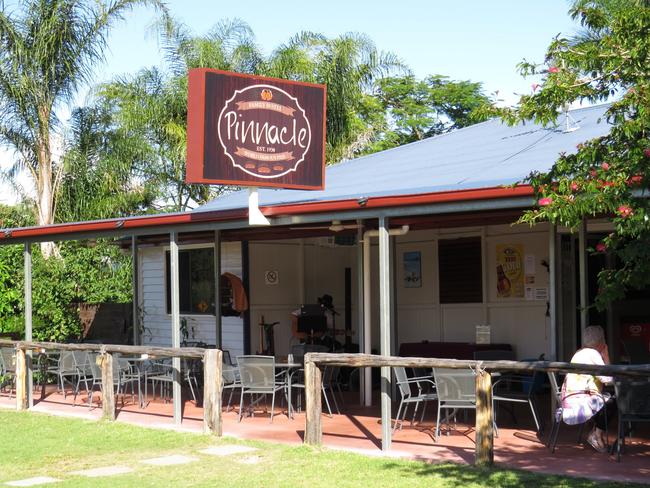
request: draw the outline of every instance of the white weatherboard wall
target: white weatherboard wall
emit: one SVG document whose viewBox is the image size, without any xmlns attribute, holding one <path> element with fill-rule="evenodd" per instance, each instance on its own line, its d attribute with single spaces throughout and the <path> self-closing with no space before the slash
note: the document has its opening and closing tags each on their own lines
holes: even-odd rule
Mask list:
<svg viewBox="0 0 650 488">
<path fill-rule="evenodd" d="M 316 303 L 318 297 L 328 293 L 333 297 L 335 307 L 340 314 L 336 318 L 336 327 L 340 330 L 344 328 L 344 279 L 346 266 L 353 269 L 352 290 L 352 302 L 353 328 L 356 329 L 355 310 L 356 289 L 355 266 L 356 246 L 334 246 L 327 244 L 327 239 L 305 239 L 302 244 L 297 240 L 251 242 L 249 247 L 250 263 L 251 339 L 251 352 L 260 350 L 260 329 L 258 325 L 263 315 L 265 323 L 280 322 L 274 329 L 276 354 L 285 355 L 289 352 L 291 344 L 297 344 L 298 340 L 291 336 L 291 313 L 300 307 L 302 291 L 304 286 L 304 303 Z M 277 284 L 269 284 L 265 277 L 267 271 L 277 272 L 278 280 Z M 338 336 L 338 341 L 343 342 L 343 336 Z"/>
<path fill-rule="evenodd" d="M 548 273 L 541 261 L 548 261 L 548 229 L 544 224 L 535 227 L 498 225 L 471 228 L 413 231 L 396 239 L 395 252 L 395 290 L 397 302 L 397 347 L 403 342 L 436 341 L 475 342 L 475 325 L 491 325 L 492 342 L 512 343 L 518 358 L 537 358 L 541 353 L 550 354 L 549 332 L 550 321 L 546 316 L 546 301 L 533 301 L 522 298 L 498 298 L 496 291 L 496 244 L 521 244 L 524 254 L 535 255 L 535 288 L 548 288 Z M 356 264 L 357 246 L 330 246 L 324 238 L 305 239 L 302 244 L 297 240 L 251 242 L 249 246 L 250 272 L 251 352 L 259 351 L 259 322 L 263 316 L 266 323 L 279 322 L 275 329 L 275 349 L 278 356 L 287 354 L 291 344 L 297 341 L 291 337 L 291 312 L 300 306 L 303 286 L 304 303 L 315 303 L 317 298 L 327 292 L 334 297 L 334 303 L 341 315 L 337 317 L 337 329 L 343 329 L 344 291 L 344 273 L 346 266 L 352 269 L 352 314 L 353 342 L 358 344 L 358 328 L 356 311 L 357 287 Z M 468 304 L 439 304 L 437 245 L 439 240 L 482 235 L 484 254 L 485 302 Z M 171 345 L 170 318 L 165 309 L 164 276 L 164 247 L 140 249 L 141 263 L 140 278 L 142 303 L 145 309 L 144 323 L 147 328 L 146 344 Z M 243 322 L 239 317 L 223 317 L 224 348 L 229 349 L 233 357 L 243 353 Z M 379 349 L 378 262 L 376 239 L 372 241 L 372 346 Z M 403 252 L 419 251 L 421 255 L 422 286 L 418 288 L 405 288 L 403 276 Z M 241 276 L 241 247 L 239 243 L 222 243 L 222 270 Z M 195 327 L 195 340 L 215 343 L 214 316 L 194 315 L 189 325 Z M 278 277 L 277 285 L 268 283 L 265 277 L 266 271 L 275 271 Z"/>
<path fill-rule="evenodd" d="M 141 301 L 140 306 L 143 311 L 145 331 L 143 339 L 144 345 L 171 346 L 171 318 L 166 309 L 165 276 L 165 253 L 169 247 L 139 248 L 140 265 L 139 280 Z M 239 317 L 222 317 L 222 330 L 223 348 L 230 351 L 233 358 L 244 353 L 243 319 Z M 214 315 L 181 315 L 188 318 L 188 327 L 190 331 L 189 341 L 199 341 L 211 344 L 216 344 L 216 328 Z M 237 242 L 225 242 L 221 244 L 222 272 L 229 272 L 240 277 L 242 276 L 241 243 Z M 180 246 L 180 250 L 203 247 L 213 248 L 213 245 L 202 245 Z M 193 336 L 191 330 L 194 329 Z"/>
<path fill-rule="evenodd" d="M 423 341 L 475 342 L 475 325 L 491 325 L 491 342 L 496 343 L 511 343 L 518 358 L 535 358 L 544 353 L 548 356 L 550 352 L 549 333 L 550 322 L 546 315 L 546 301 L 527 300 L 523 298 L 498 298 L 496 288 L 496 244 L 522 244 L 524 255 L 533 255 L 535 260 L 534 287 L 549 289 L 548 270 L 540 263 L 548 261 L 548 227 L 541 224 L 531 229 L 527 226 L 498 225 L 472 228 L 416 231 L 398 238 L 396 246 L 396 279 L 398 343 Z M 438 299 L 437 242 L 441 239 L 448 239 L 483 236 L 485 293 L 487 300 L 483 303 L 459 304 L 440 304 Z M 410 251 L 421 251 L 422 286 L 418 288 L 405 288 L 403 276 L 403 254 Z M 378 343 L 378 322 L 373 316 L 373 345 Z M 373 279 L 377 273 L 376 264 L 373 268 Z M 373 263 L 376 257 L 373 252 Z"/>
</svg>

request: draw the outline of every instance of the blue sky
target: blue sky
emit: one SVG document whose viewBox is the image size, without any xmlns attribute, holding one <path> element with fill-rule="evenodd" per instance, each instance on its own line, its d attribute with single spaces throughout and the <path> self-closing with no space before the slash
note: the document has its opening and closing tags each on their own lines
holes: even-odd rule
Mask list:
<svg viewBox="0 0 650 488">
<path fill-rule="evenodd" d="M 237 17 L 247 22 L 252 28 L 262 49 L 267 53 L 294 34 L 306 30 L 318 32 L 332 37 L 345 32 L 363 32 L 373 39 L 380 50 L 391 51 L 405 61 L 420 78 L 430 74 L 443 74 L 455 79 L 466 79 L 483 82 L 488 94 L 498 90 L 506 99 L 514 101 L 513 93 L 529 92 L 532 80 L 523 80 L 516 71 L 516 64 L 524 58 L 541 61 L 551 39 L 558 33 L 573 33 L 577 27 L 567 14 L 570 3 L 566 0 L 501 0 L 490 2 L 482 0 L 428 1 L 340 0 L 312 1 L 278 0 L 274 1 L 244 0 L 227 2 L 200 0 L 175 0 L 167 2 L 171 12 L 196 34 L 204 34 L 220 19 Z M 107 64 L 98 70 L 98 81 L 108 79 L 117 74 L 129 73 L 161 61 L 156 35 L 149 29 L 154 17 L 150 9 L 138 8 L 111 35 Z"/>
<path fill-rule="evenodd" d="M 396 54 L 421 78 L 429 74 L 446 75 L 453 79 L 482 82 L 488 94 L 499 91 L 499 98 L 510 104 L 517 101 L 516 93 L 529 93 L 534 80 L 524 79 L 516 72 L 516 65 L 523 59 L 542 61 L 546 48 L 553 37 L 560 33 L 571 34 L 577 27 L 567 14 L 570 4 L 569 0 L 499 0 L 490 2 L 483 0 L 409 0 L 405 1 L 357 0 L 298 1 L 294 0 L 243 0 L 226 2 L 217 0 L 168 0 L 168 5 L 173 16 L 183 22 L 197 35 L 205 34 L 222 18 L 240 18 L 251 26 L 263 51 L 268 53 L 295 33 L 311 30 L 332 37 L 347 32 L 364 33 L 374 40 L 378 49 Z M 96 68 L 95 82 L 107 81 L 117 76 L 136 72 L 143 67 L 160 65 L 162 61 L 156 33 L 151 29 L 156 15 L 151 9 L 138 7 L 113 29 L 110 35 L 106 62 Z M 11 203 L 17 199 L 10 190 L 0 183 L 0 202 Z M 0 149 L 0 166 L 7 167 L 12 155 Z M 79 94 L 78 103 L 83 103 L 87 88 Z M 20 178 L 23 185 L 29 186 L 28 178 Z M 7 6 L 16 1 L 6 0 Z"/>
</svg>

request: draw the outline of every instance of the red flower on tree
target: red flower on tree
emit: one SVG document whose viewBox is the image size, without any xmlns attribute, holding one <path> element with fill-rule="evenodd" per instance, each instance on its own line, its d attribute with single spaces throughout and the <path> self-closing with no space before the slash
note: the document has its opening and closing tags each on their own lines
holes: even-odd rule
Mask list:
<svg viewBox="0 0 650 488">
<path fill-rule="evenodd" d="M 626 205 L 622 205 L 618 207 L 618 212 L 619 214 L 622 218 L 626 218 L 632 215 L 633 215 L 633 209 L 630 207 Z"/>
<path fill-rule="evenodd" d="M 559 68 L 555 66 L 553 66 L 548 69 L 549 74 L 550 73 L 555 73 L 559 72 Z"/>
<path fill-rule="evenodd" d="M 604 161 L 601 165 L 601 168 L 605 171 L 609 170 L 610 166 L 609 163 L 605 162 Z"/>
<path fill-rule="evenodd" d="M 551 197 L 546 197 L 539 200 L 538 203 L 541 206 L 546 206 L 550 205 L 553 201 Z"/>
<path fill-rule="evenodd" d="M 596 251 L 600 253 L 602 253 L 606 252 L 607 248 L 606 244 L 602 242 L 598 242 L 596 246 Z"/>
</svg>

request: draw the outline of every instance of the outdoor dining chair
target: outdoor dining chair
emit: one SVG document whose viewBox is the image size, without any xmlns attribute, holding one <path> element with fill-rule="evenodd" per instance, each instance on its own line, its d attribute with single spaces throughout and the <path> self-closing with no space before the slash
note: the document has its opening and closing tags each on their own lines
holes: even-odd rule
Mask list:
<svg viewBox="0 0 650 488">
<path fill-rule="evenodd" d="M 124 385 L 131 384 L 132 391 L 131 391 L 133 397 L 134 393 L 134 385 L 135 379 L 131 373 L 127 362 L 118 358 L 113 365 L 113 374 L 111 387 L 114 388 L 118 396 L 123 392 Z M 88 404 L 89 410 L 92 406 L 92 399 L 95 386 L 99 385 L 102 390 L 107 386 L 103 384 L 102 375 L 102 370 L 97 362 L 98 354 L 88 354 L 88 362 L 92 375 L 88 392 Z M 124 405 L 124 400 L 122 397 L 122 405 Z"/>
<path fill-rule="evenodd" d="M 397 387 L 401 397 L 394 424 L 393 433 L 397 429 L 398 423 L 401 431 L 409 405 L 414 404 L 413 416 L 411 420 L 411 426 L 413 426 L 418 410 L 420 403 L 424 404 L 422 410 L 420 422 L 424 417 L 427 402 L 437 400 L 438 396 L 435 392 L 435 383 L 432 376 L 422 376 L 408 378 L 405 367 L 395 367 L 393 370 L 395 377 Z M 417 392 L 412 391 L 414 386 L 417 390 Z"/>
<path fill-rule="evenodd" d="M 245 406 L 244 399 L 246 395 L 251 397 L 250 409 L 252 409 L 260 400 L 268 395 L 272 397 L 271 403 L 270 422 L 274 421 L 273 420 L 276 392 L 283 391 L 286 398 L 287 392 L 286 372 L 283 371 L 277 374 L 275 370 L 275 358 L 272 356 L 247 355 L 243 356 L 238 356 L 237 359 L 241 383 L 241 388 L 239 414 L 238 422 L 241 422 Z M 289 404 L 288 397 L 286 402 Z"/>
<path fill-rule="evenodd" d="M 199 388 L 197 375 L 197 371 L 198 365 L 196 360 L 182 359 L 181 363 L 182 377 L 184 381 L 188 384 L 194 403 L 198 406 L 197 392 L 199 392 Z"/>
<path fill-rule="evenodd" d="M 230 364 L 223 363 L 222 370 L 223 390 L 229 389 L 230 392 L 226 409 L 226 413 L 230 410 L 233 394 L 236 389 L 241 389 L 242 387 L 239 375 L 239 371 L 237 367 Z"/>
<path fill-rule="evenodd" d="M 456 410 L 476 410 L 476 400 L 475 373 L 470 369 L 433 368 L 434 378 L 438 400 L 438 407 L 435 440 L 439 440 L 441 421 L 441 410 L 452 410 L 445 417 L 443 421 L 449 425 L 450 416 L 455 418 Z"/>
<path fill-rule="evenodd" d="M 553 398 L 555 406 L 555 410 L 552 417 L 553 423 L 549 435 L 547 448 L 548 447 L 553 454 L 555 451 L 560 425 L 562 424 L 564 411 L 562 397 L 562 384 L 555 372 L 547 372 L 551 388 L 551 394 Z M 577 442 L 580 443 L 585 424 L 583 423 L 579 425 Z"/>
<path fill-rule="evenodd" d="M 322 376 L 322 386 L 321 390 L 329 416 L 332 417 L 332 412 L 329 393 L 331 393 L 331 397 L 338 415 L 340 411 L 336 394 L 338 390 L 340 400 L 343 401 L 342 391 L 339 378 L 341 368 L 328 366 L 324 368 Z M 291 353 L 294 363 L 304 365 L 304 354 L 311 352 L 329 352 L 328 346 L 305 344 L 292 345 Z M 301 409 L 301 401 L 300 390 L 304 391 L 305 387 L 304 368 L 298 368 L 290 373 L 290 379 L 292 392 L 295 389 L 298 393 L 297 399 L 298 411 Z"/>
<path fill-rule="evenodd" d="M 58 385 L 65 399 L 67 394 L 65 386 L 66 381 L 73 389 L 74 397 L 73 404 L 75 404 L 79 389 L 80 383 L 84 381 L 88 390 L 87 378 L 85 376 L 85 372 L 80 369 L 77 364 L 77 359 L 73 351 L 62 351 L 59 357 L 56 374 L 58 379 Z M 79 359 L 85 363 L 85 358 L 79 357 Z"/>
<path fill-rule="evenodd" d="M 15 388 L 15 353 L 13 349 L 9 348 L 0 348 L 0 388 L 3 389 L 8 385 L 10 386 L 10 399 Z"/>
<path fill-rule="evenodd" d="M 173 382 L 173 368 L 171 360 L 159 360 L 157 361 L 151 361 L 148 368 L 144 371 L 144 395 L 146 400 L 148 393 L 148 385 L 150 381 L 152 385 L 152 399 L 155 400 L 157 387 L 159 386 L 160 398 L 167 402 L 170 396 L 169 391 Z"/>
<path fill-rule="evenodd" d="M 534 421 L 537 432 L 541 432 L 541 426 L 535 403 L 535 396 L 542 384 L 543 373 L 539 372 L 535 372 L 532 374 L 508 374 L 497 379 L 494 383 L 492 389 L 493 413 L 493 423 L 496 435 L 498 436 L 497 417 L 497 410 L 493 407 L 497 404 L 502 402 L 511 403 L 521 403 L 528 404 Z M 511 414 L 516 423 L 516 418 L 511 410 Z"/>
<path fill-rule="evenodd" d="M 625 448 L 625 439 L 626 433 L 631 431 L 632 424 L 639 422 L 650 422 L 650 378 L 638 379 L 616 378 L 614 383 L 618 412 L 618 422 L 616 446 L 617 457 L 617 461 L 620 462 L 621 449 Z"/>
</svg>

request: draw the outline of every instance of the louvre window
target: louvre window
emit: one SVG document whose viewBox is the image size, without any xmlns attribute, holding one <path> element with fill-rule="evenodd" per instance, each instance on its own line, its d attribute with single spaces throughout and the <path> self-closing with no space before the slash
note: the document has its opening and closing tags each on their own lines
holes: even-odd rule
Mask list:
<svg viewBox="0 0 650 488">
<path fill-rule="evenodd" d="M 440 303 L 444 304 L 455 303 L 482 303 L 482 270 L 481 237 L 471 238 L 447 239 L 439 241 L 438 248 Z"/>
</svg>

